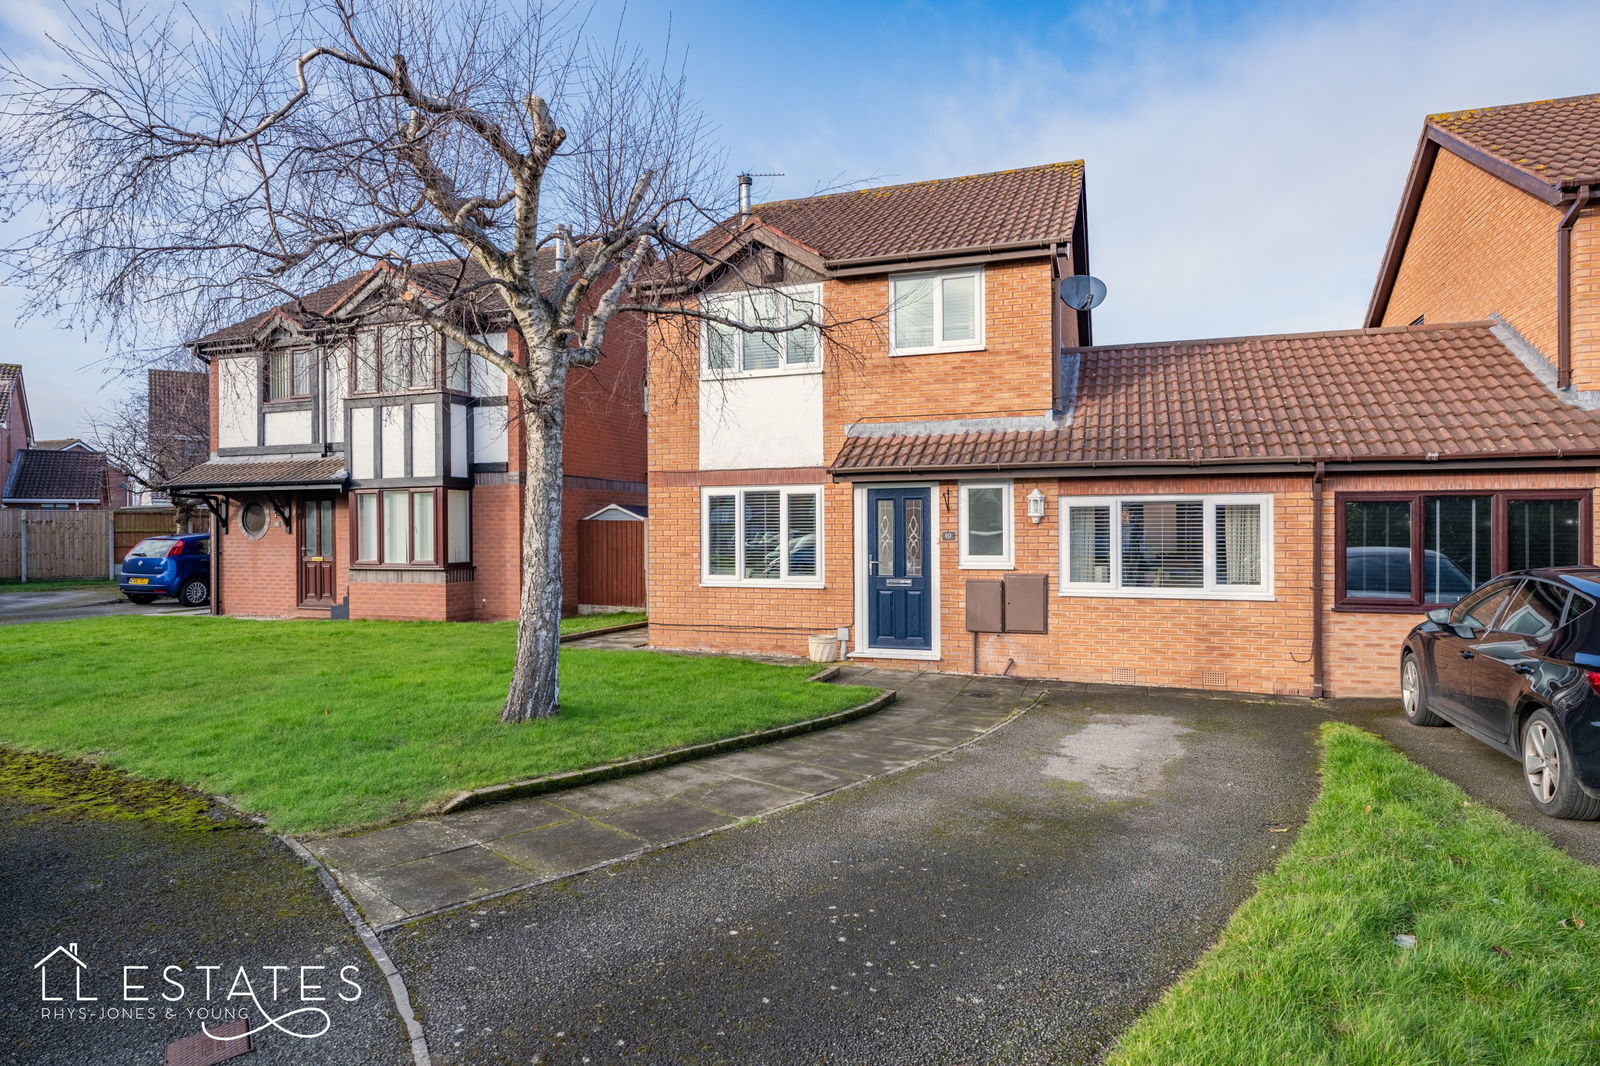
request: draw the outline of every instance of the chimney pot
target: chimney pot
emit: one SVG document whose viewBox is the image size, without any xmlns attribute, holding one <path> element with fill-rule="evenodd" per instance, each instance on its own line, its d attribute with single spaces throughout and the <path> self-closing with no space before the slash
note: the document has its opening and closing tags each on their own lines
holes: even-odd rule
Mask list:
<svg viewBox="0 0 1600 1066">
<path fill-rule="evenodd" d="M 739 214 L 741 220 L 750 215 L 751 203 L 751 193 L 752 177 L 747 173 L 743 173 L 738 176 L 738 192 Z"/>
</svg>

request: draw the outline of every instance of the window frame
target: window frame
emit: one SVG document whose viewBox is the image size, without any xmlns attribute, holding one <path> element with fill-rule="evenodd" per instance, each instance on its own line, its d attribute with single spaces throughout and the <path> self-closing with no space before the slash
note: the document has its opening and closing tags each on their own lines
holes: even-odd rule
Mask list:
<svg viewBox="0 0 1600 1066">
<path fill-rule="evenodd" d="M 372 390 L 359 388 L 360 341 L 358 336 L 351 337 L 348 373 L 349 396 L 394 396 L 430 392 L 459 392 L 449 387 L 446 378 L 444 339 L 442 334 L 423 323 L 408 322 L 374 323 L 355 332 L 371 332 L 373 344 Z M 388 359 L 385 334 L 391 330 L 427 332 L 433 348 L 428 361 L 432 379 L 423 385 L 416 384 L 412 374 L 415 364 L 407 355 L 405 362 L 405 383 L 394 389 L 386 388 L 385 375 Z M 468 383 L 470 390 L 470 365 Z"/>
<path fill-rule="evenodd" d="M 303 402 L 312 399 L 317 360 L 312 357 L 317 350 L 315 346 L 303 346 L 270 349 L 266 352 L 264 361 L 263 402 L 267 404 L 285 404 Z M 288 376 L 288 394 L 275 397 L 273 393 L 273 358 L 285 358 L 289 361 Z M 306 361 L 302 364 L 305 392 L 297 391 L 297 384 L 302 375 L 296 372 L 297 357 Z"/>
<path fill-rule="evenodd" d="M 778 366 L 764 369 L 744 369 L 745 339 L 752 335 L 742 330 L 733 330 L 737 346 L 734 367 L 714 368 L 710 361 L 710 336 L 714 323 L 702 318 L 700 322 L 700 363 L 702 380 L 729 380 L 733 379 L 818 374 L 822 373 L 824 358 L 824 339 L 820 328 L 816 333 L 813 357 L 809 362 L 793 364 L 789 361 L 789 338 L 793 331 L 771 334 L 782 341 L 783 347 Z M 708 293 L 700 298 L 703 312 L 737 320 L 737 316 L 716 308 L 717 303 L 730 301 L 740 301 L 754 293 L 771 292 L 797 299 L 806 299 L 801 293 L 809 291 L 815 294 L 809 299 L 819 317 L 825 313 L 823 284 L 818 282 L 767 286 L 753 290 L 742 289 Z"/>
<path fill-rule="evenodd" d="M 822 485 L 787 485 L 702 486 L 700 501 L 700 584 L 705 587 L 824 588 L 825 496 Z M 745 578 L 744 495 L 752 492 L 779 492 L 779 542 L 786 545 L 789 538 L 789 498 L 793 495 L 812 495 L 815 500 L 815 542 L 813 548 L 816 564 L 814 575 L 789 576 L 788 550 L 782 551 L 779 578 Z M 715 575 L 710 572 L 710 499 L 714 496 L 731 496 L 735 497 L 734 516 L 735 572 L 731 575 Z"/>
<path fill-rule="evenodd" d="M 982 351 L 986 349 L 986 271 L 982 264 L 969 267 L 896 273 L 888 275 L 888 337 L 889 355 L 893 357 L 960 352 Z M 912 283 L 926 279 L 935 279 L 934 316 L 934 345 L 902 348 L 896 344 L 897 313 L 896 286 L 902 282 Z M 969 276 L 974 277 L 974 337 L 970 340 L 950 342 L 942 341 L 943 319 L 942 282 L 949 279 Z"/>
<path fill-rule="evenodd" d="M 958 569 L 977 570 L 1015 570 L 1015 505 L 1014 482 L 1007 479 L 958 481 Z M 969 552 L 969 511 L 968 494 L 972 489 L 997 489 L 1003 492 L 1002 552 L 998 555 L 974 555 Z"/>
<path fill-rule="evenodd" d="M 1058 596 L 1082 597 L 1230 601 L 1275 601 L 1274 496 L 1269 493 L 1226 493 L 1222 494 L 1135 494 L 1092 496 L 1059 495 L 1058 500 Z M 1165 502 L 1200 502 L 1202 506 L 1202 569 L 1204 584 L 1197 588 L 1156 588 L 1140 586 L 1123 586 L 1120 510 L 1123 503 L 1161 503 Z M 1260 559 L 1262 582 L 1256 585 L 1219 584 L 1216 580 L 1216 518 L 1219 507 L 1228 505 L 1258 505 L 1260 509 Z M 1072 507 L 1109 507 L 1111 515 L 1110 538 L 1110 581 L 1106 583 L 1070 582 L 1071 565 L 1068 523 Z"/>
<path fill-rule="evenodd" d="M 447 512 L 449 487 L 433 485 L 408 487 L 378 487 L 353 491 L 349 507 L 350 541 L 354 558 L 350 564 L 351 568 L 380 570 L 400 569 L 442 570 L 473 566 L 471 547 L 471 497 L 468 495 L 467 560 L 449 562 L 450 548 Z M 407 516 L 407 562 L 383 561 L 385 521 L 384 493 L 405 493 L 407 497 L 405 512 Z M 434 558 L 430 560 L 417 560 L 414 522 L 415 496 L 426 493 L 434 496 L 432 521 Z M 378 559 L 362 559 L 360 497 L 376 498 L 375 512 L 376 524 L 375 541 Z"/>
<path fill-rule="evenodd" d="M 1379 613 L 1417 614 L 1439 607 L 1451 607 L 1455 604 L 1427 601 L 1424 596 L 1422 539 L 1424 535 L 1423 500 L 1428 498 L 1468 496 L 1490 497 L 1491 526 L 1490 577 L 1478 586 L 1509 573 L 1509 504 L 1514 501 L 1577 500 L 1579 505 L 1578 565 L 1590 565 L 1592 558 L 1592 510 L 1593 490 L 1581 488 L 1503 490 L 1470 488 L 1446 490 L 1356 491 L 1334 493 L 1335 565 L 1334 610 Z M 1411 527 L 1412 599 L 1405 601 L 1350 598 L 1347 587 L 1347 535 L 1344 505 L 1354 502 L 1389 502 L 1408 501 Z"/>
</svg>

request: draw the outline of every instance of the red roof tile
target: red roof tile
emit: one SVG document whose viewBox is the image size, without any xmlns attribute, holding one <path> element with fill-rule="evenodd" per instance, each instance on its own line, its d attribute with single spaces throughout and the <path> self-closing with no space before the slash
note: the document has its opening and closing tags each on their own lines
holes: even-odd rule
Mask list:
<svg viewBox="0 0 1600 1066">
<path fill-rule="evenodd" d="M 1536 377 L 1484 322 L 1438 327 L 1409 327 L 1077 349 L 1079 386 L 1071 422 L 1056 430 L 848 437 L 833 466 L 839 472 L 1168 463 L 1393 459 L 1421 460 L 1551 455 L 1600 455 L 1600 414 L 1566 404 Z"/>
<path fill-rule="evenodd" d="M 1443 113 L 1429 116 L 1428 125 L 1455 137 L 1488 154 L 1551 185 L 1600 180 L 1600 93 L 1580 96 Z"/>
<path fill-rule="evenodd" d="M 258 461 L 237 461 L 226 459 L 211 459 L 171 479 L 167 487 L 180 490 L 208 491 L 214 489 L 342 484 L 346 476 L 344 459 L 339 456 L 322 458 L 304 458 Z"/>
<path fill-rule="evenodd" d="M 809 248 L 828 261 L 907 256 L 954 249 L 976 249 L 1035 242 L 1070 241 L 1083 188 L 1082 160 L 759 204 L 751 209 L 756 219 Z"/>
</svg>

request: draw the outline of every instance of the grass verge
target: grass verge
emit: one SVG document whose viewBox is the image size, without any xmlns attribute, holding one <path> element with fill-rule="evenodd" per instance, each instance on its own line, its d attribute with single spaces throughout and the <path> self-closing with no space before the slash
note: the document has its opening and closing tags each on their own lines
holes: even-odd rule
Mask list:
<svg viewBox="0 0 1600 1066">
<path fill-rule="evenodd" d="M 560 716 L 516 727 L 497 721 L 513 656 L 513 623 L 274 622 L 202 617 L 123 616 L 9 626 L 0 632 L 0 688 L 8 708 L 0 718 L 0 745 L 93 759 L 147 777 L 170 779 L 232 800 L 265 816 L 277 831 L 302 832 L 369 824 L 414 813 L 458 790 L 585 767 L 803 720 L 849 707 L 870 698 L 876 690 L 809 683 L 810 666 L 778 666 L 735 659 L 576 648 L 562 651 L 563 693 Z"/>
<path fill-rule="evenodd" d="M 564 618 L 560 621 L 562 634 L 582 633 L 598 629 L 645 622 L 646 618 L 644 612 L 608 612 L 606 613 L 579 615 Z"/>
<path fill-rule="evenodd" d="M 1468 799 L 1456 786 L 1411 763 L 1378 738 L 1348 725 L 1329 723 L 1322 729 L 1322 790 L 1297 841 L 1226 927 L 1218 943 L 1122 1039 L 1105 1066 L 1168 1066 L 1174 1064 L 1381 1066 L 1488 1064 L 1555 1066 L 1599 1062 L 1600 1016 L 1594 1005 L 1600 986 L 1600 870 L 1566 856 L 1541 836 Z M 1397 943 L 1396 937 L 1415 937 L 1414 948 Z"/>
<path fill-rule="evenodd" d="M 0 597 L 16 593 L 37 592 L 50 592 L 81 589 L 98 589 L 114 596 L 118 590 L 116 582 L 106 579 L 83 578 L 85 579 L 60 579 L 38 580 L 26 582 L 12 581 L 0 581 Z"/>
</svg>

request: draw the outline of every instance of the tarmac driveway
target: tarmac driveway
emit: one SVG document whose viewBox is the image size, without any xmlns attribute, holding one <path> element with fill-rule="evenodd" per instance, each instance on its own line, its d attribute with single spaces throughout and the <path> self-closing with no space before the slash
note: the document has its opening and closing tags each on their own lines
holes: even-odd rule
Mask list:
<svg viewBox="0 0 1600 1066">
<path fill-rule="evenodd" d="M 398 928 L 383 937 L 419 1004 L 436 1063 L 948 1063 L 1089 1061 L 1207 945 L 1293 833 L 1314 793 L 1316 710 L 1302 705 L 1216 700 L 1140 691 L 1076 693 L 1058 687 L 1038 708 L 973 744 L 899 774 L 600 871 Z"/>
<path fill-rule="evenodd" d="M 9 590 L 0 595 L 0 625 L 112 615 L 143 614 L 205 614 L 208 608 L 185 608 L 174 599 L 163 599 L 148 605 L 136 605 L 128 602 L 115 588 L 70 589 L 40 592 Z"/>
</svg>

